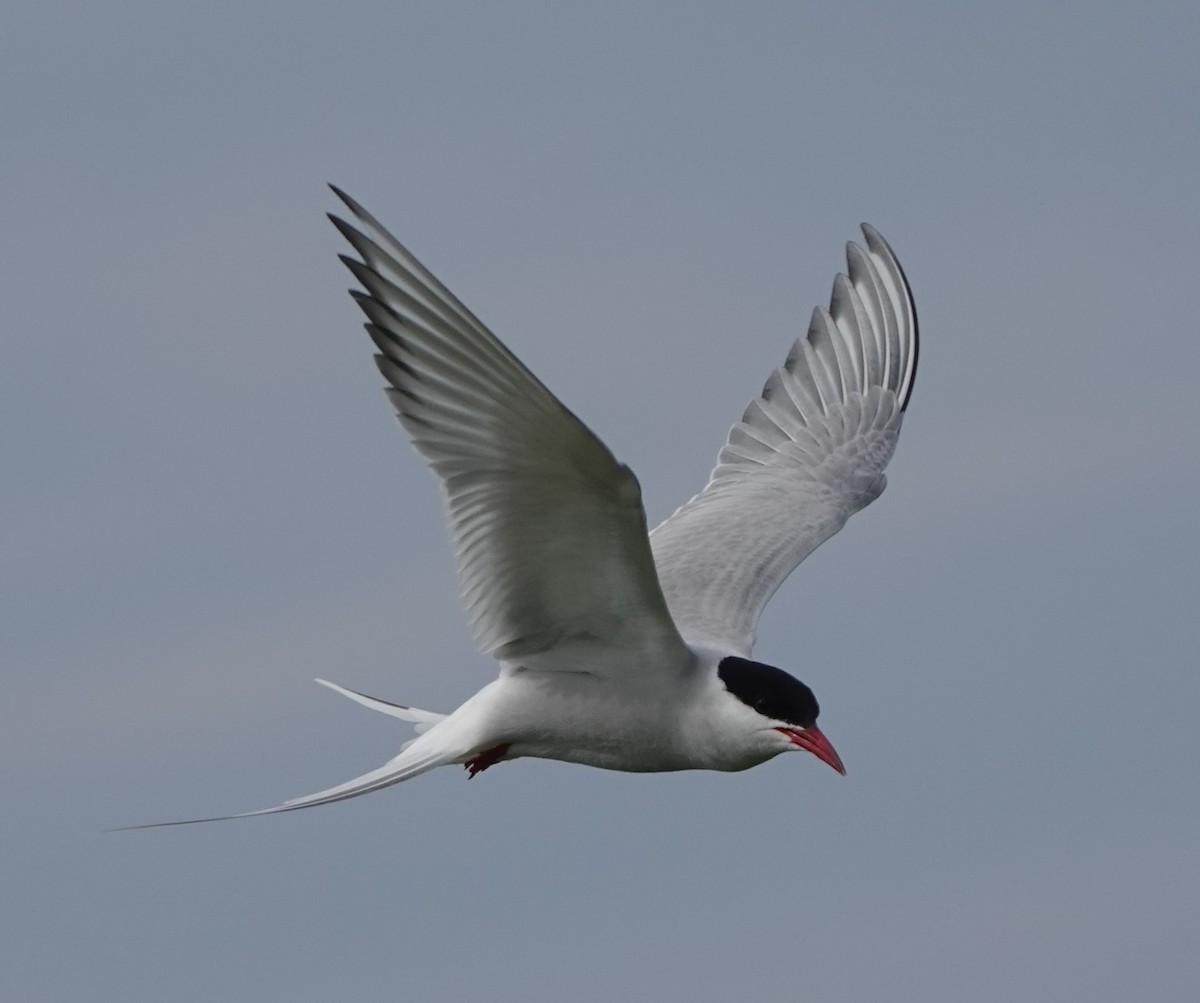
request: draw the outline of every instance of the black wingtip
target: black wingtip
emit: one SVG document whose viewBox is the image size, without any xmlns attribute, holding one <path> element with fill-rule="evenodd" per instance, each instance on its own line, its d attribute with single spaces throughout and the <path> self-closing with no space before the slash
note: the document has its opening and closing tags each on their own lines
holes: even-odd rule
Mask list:
<svg viewBox="0 0 1200 1003">
<path fill-rule="evenodd" d="M 905 413 L 915 387 L 920 357 L 920 326 L 915 298 L 904 268 L 898 257 L 888 242 L 876 228 L 866 221 L 859 224 L 866 240 L 870 252 L 878 253 L 883 250 L 895 265 L 899 275 L 912 312 L 913 323 L 912 370 L 904 400 L 900 402 L 900 410 Z"/>
<path fill-rule="evenodd" d="M 327 212 L 326 217 L 344 239 L 353 243 L 352 235 L 357 233 L 354 227 L 339 216 L 332 212 Z"/>
<path fill-rule="evenodd" d="M 331 190 L 357 218 L 371 225 L 377 225 L 371 215 L 352 197 L 343 190 L 331 183 L 329 185 Z"/>
<path fill-rule="evenodd" d="M 339 253 L 337 256 L 340 262 L 352 272 L 361 282 L 360 271 L 370 272 L 365 264 L 357 259 L 345 253 Z"/>
</svg>

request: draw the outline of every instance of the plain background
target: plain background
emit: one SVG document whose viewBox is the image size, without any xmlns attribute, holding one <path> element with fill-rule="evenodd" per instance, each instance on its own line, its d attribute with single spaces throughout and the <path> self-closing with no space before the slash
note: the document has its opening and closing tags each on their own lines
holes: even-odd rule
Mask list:
<svg viewBox="0 0 1200 1003">
<path fill-rule="evenodd" d="M 1195 3 L 73 3 L 50 1 L 7 8 L 0 38 L 2 266 L 0 676 L 0 1001 L 532 1001 L 917 1000 L 927 1003 L 1191 1001 L 1200 981 L 1197 446 L 1200 19 Z M 161 831 L 101 834 L 101 828 L 263 807 L 341 781 L 389 758 L 409 731 L 311 684 L 317 674 L 389 699 L 449 711 L 492 676 L 460 613 L 435 484 L 392 419 L 346 286 L 326 181 L 344 186 L 394 230 L 640 475 L 653 522 L 702 486 L 726 431 L 827 295 L 859 219 L 880 227 L 909 271 L 922 321 L 922 367 L 886 495 L 800 568 L 768 609 L 756 653 L 811 683 L 850 776 L 789 756 L 742 775 L 629 776 L 535 761 L 502 766 L 473 781 L 450 769 L 348 804 L 267 818 Z"/>
</svg>

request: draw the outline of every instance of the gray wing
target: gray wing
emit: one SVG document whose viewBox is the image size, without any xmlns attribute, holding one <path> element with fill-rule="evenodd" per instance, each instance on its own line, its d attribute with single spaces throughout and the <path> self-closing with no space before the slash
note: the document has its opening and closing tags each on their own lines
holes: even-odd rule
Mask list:
<svg viewBox="0 0 1200 1003">
<path fill-rule="evenodd" d="M 363 260 L 341 256 L 366 292 L 351 291 L 367 318 L 366 328 L 378 348 L 377 363 L 388 384 L 387 393 L 413 443 L 439 477 L 457 563 L 461 594 L 478 648 L 504 661 L 538 654 L 566 641 L 604 642 L 591 648 L 622 651 L 625 664 L 637 664 L 637 655 L 686 657 L 686 650 L 672 622 L 656 578 L 639 486 L 634 476 L 486 327 L 364 209 L 335 188 L 363 230 L 330 217 Z"/>
<path fill-rule="evenodd" d="M 879 496 L 885 485 L 884 470 L 894 450 L 916 372 L 918 337 L 915 309 L 908 283 L 890 247 L 872 227 L 863 223 L 867 251 L 852 243 L 847 246 L 848 274 L 835 277 L 830 307 L 815 309 L 807 336 L 796 341 L 783 367 L 775 371 L 730 434 L 707 486 L 650 534 L 661 587 L 678 628 L 688 641 L 750 654 L 762 608 L 794 568 L 819 545 L 840 530 L 848 518 Z"/>
</svg>

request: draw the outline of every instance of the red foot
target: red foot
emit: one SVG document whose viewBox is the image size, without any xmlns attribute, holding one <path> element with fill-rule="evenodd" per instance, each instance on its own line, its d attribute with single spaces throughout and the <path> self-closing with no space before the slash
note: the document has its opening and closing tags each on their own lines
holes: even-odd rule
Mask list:
<svg viewBox="0 0 1200 1003">
<path fill-rule="evenodd" d="M 490 749 L 480 752 L 464 764 L 469 774 L 468 779 L 472 778 L 478 773 L 502 760 L 510 748 L 510 744 L 502 744 Z"/>
</svg>

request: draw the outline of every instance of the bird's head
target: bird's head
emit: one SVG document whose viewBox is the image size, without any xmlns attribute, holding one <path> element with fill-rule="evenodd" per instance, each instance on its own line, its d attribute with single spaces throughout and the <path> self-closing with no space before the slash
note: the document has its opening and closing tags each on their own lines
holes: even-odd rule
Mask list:
<svg viewBox="0 0 1200 1003">
<path fill-rule="evenodd" d="M 756 725 L 769 735 L 766 740 L 779 746 L 777 752 L 796 750 L 808 751 L 843 775 L 846 771 L 838 754 L 816 724 L 819 706 L 810 688 L 783 670 L 765 664 L 734 656 L 722 658 L 718 666 L 718 676 L 728 693 L 758 715 Z"/>
</svg>

